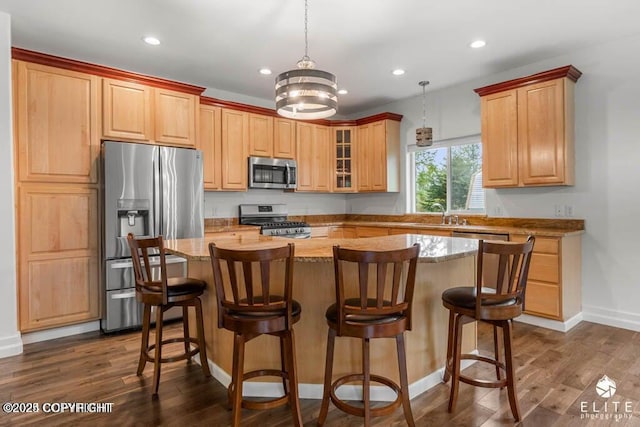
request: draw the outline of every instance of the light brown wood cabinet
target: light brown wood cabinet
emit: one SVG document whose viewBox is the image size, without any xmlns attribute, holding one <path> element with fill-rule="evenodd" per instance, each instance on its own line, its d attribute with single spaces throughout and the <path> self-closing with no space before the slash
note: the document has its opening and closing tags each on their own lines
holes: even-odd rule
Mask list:
<svg viewBox="0 0 640 427">
<path fill-rule="evenodd" d="M 568 66 L 524 78 L 476 89 L 481 98 L 481 120 L 483 151 L 483 186 L 492 188 L 503 187 L 565 185 L 574 185 L 574 86 L 581 73 L 572 66 Z"/>
<path fill-rule="evenodd" d="M 36 184 L 26 183 L 19 186 L 18 205 L 18 278 L 19 312 L 20 330 L 24 332 L 98 319 L 100 314 L 99 310 L 98 189 L 89 186 L 54 184 Z"/>
<path fill-rule="evenodd" d="M 274 150 L 273 157 L 278 158 L 296 159 L 296 122 L 292 120 L 278 117 L 274 119 L 274 138 L 273 142 L 274 146 Z"/>
<path fill-rule="evenodd" d="M 249 122 L 248 113 L 229 109 L 222 109 L 221 114 L 221 141 L 222 177 L 221 181 L 222 189 L 229 190 L 246 190 L 248 177 L 248 155 L 249 133 Z"/>
<path fill-rule="evenodd" d="M 534 247 L 528 278 L 525 297 L 525 313 L 562 321 L 566 321 L 581 312 L 581 235 L 569 235 L 561 238 L 543 237 L 537 236 Z M 526 235 L 510 235 L 510 241 L 525 242 Z"/>
<path fill-rule="evenodd" d="M 310 191 L 327 192 L 331 191 L 332 185 L 332 140 L 330 134 L 330 129 L 326 126 L 299 122 L 296 123 L 297 159 L 297 166 L 298 170 L 297 175 L 298 180 L 297 185 L 297 191 Z"/>
<path fill-rule="evenodd" d="M 328 236 L 330 238 L 357 238 L 356 227 L 352 226 L 330 226 Z"/>
<path fill-rule="evenodd" d="M 386 236 L 390 234 L 389 231 L 391 230 L 387 227 L 367 226 L 356 226 L 356 236 L 359 238 L 373 237 L 382 236 Z"/>
<path fill-rule="evenodd" d="M 274 153 L 274 124 L 273 117 L 251 113 L 248 115 L 249 127 L 249 156 L 273 157 Z"/>
<path fill-rule="evenodd" d="M 20 331 L 25 332 L 99 319 L 99 239 L 98 192 L 100 135 L 99 122 L 100 95 L 99 78 L 89 74 L 21 61 L 14 61 L 14 134 L 16 174 L 16 210 L 18 313 Z"/>
<path fill-rule="evenodd" d="M 400 127 L 398 121 L 387 119 L 361 125 L 357 129 L 356 159 L 357 179 L 357 188 L 359 192 L 392 192 L 399 191 L 400 175 Z"/>
<path fill-rule="evenodd" d="M 198 96 L 171 90 L 152 87 L 137 83 L 104 78 L 103 83 L 103 130 L 102 134 L 105 139 L 111 139 L 155 142 L 174 146 L 195 147 L 196 143 L 196 120 L 198 101 Z"/>
<path fill-rule="evenodd" d="M 203 161 L 203 181 L 205 190 L 217 190 L 222 188 L 222 144 L 221 140 L 222 136 L 221 125 L 222 127 L 221 108 L 207 105 L 200 105 L 199 112 L 199 122 L 198 143 L 197 148 L 202 151 Z"/>
<path fill-rule="evenodd" d="M 17 73 L 14 77 L 14 102 L 17 180 L 24 182 L 98 183 L 99 136 L 99 80 L 96 76 L 22 61 L 13 61 Z"/>
</svg>

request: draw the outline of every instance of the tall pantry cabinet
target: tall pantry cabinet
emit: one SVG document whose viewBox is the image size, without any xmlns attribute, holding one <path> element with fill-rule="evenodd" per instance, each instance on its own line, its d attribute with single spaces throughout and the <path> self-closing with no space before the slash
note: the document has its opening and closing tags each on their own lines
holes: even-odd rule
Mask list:
<svg viewBox="0 0 640 427">
<path fill-rule="evenodd" d="M 19 328 L 23 332 L 99 318 L 99 283 L 98 190 L 100 138 L 99 119 L 100 78 L 93 75 L 20 61 L 13 61 L 15 131 L 16 205 L 18 265 L 17 269 L 19 308 Z"/>
</svg>

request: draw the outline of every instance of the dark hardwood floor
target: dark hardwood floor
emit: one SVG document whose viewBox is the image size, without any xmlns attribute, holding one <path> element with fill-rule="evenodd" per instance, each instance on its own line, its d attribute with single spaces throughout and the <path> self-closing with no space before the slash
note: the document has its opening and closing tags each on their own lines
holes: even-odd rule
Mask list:
<svg viewBox="0 0 640 427">
<path fill-rule="evenodd" d="M 22 355 L 0 359 L 0 398 L 2 402 L 42 403 L 49 402 L 112 402 L 112 413 L 60 413 L 14 414 L 0 413 L 0 425 L 68 425 L 149 426 L 156 425 L 179 426 L 227 426 L 232 414 L 226 407 L 226 390 L 213 378 L 205 379 L 198 364 L 181 362 L 163 366 L 158 400 L 151 399 L 152 366 L 148 364 L 143 377 L 135 376 L 140 340 L 140 332 L 103 337 L 96 332 L 26 346 Z M 518 323 L 514 327 L 518 394 L 525 426 L 640 426 L 640 333 L 583 322 L 566 334 Z M 505 390 L 482 389 L 462 384 L 456 413 L 447 413 L 449 384 L 441 384 L 411 401 L 417 426 L 480 426 L 513 425 Z M 288 406 L 268 411 L 243 410 L 243 426 L 289 426 L 291 422 Z M 362 426 L 362 419 L 343 414 L 332 406 L 326 426 Z M 608 400 L 596 395 L 596 383 L 604 374 L 617 382 L 617 392 Z M 301 400 L 305 425 L 314 426 L 320 407 L 320 400 Z M 402 412 L 399 408 L 393 416 L 373 419 L 376 426 L 405 425 Z M 483 326 L 479 330 L 479 347 L 482 352 L 492 349 L 490 329 Z M 581 419 L 581 404 L 584 400 L 590 414 L 624 417 L 618 421 L 611 419 Z M 466 370 L 467 374 L 492 375 L 494 369 L 476 364 Z M 620 404 L 615 412 L 613 401 L 631 404 L 634 413 L 628 415 Z M 174 326 L 167 328 L 168 335 L 179 333 L 179 329 Z"/>
</svg>

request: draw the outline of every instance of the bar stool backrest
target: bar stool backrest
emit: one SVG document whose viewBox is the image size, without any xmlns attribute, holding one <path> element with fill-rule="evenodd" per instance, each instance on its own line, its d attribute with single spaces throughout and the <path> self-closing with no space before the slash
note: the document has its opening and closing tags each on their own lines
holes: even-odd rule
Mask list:
<svg viewBox="0 0 640 427">
<path fill-rule="evenodd" d="M 167 280 L 167 271 L 164 245 L 162 236 L 151 238 L 136 238 L 132 233 L 128 233 L 127 240 L 130 248 L 135 279 L 135 284 L 137 299 L 141 300 L 141 294 L 143 291 L 148 301 L 154 294 L 157 294 L 157 304 L 168 305 Z M 160 274 L 160 279 L 154 278 L 152 267 L 156 266 L 155 257 L 150 259 L 150 255 L 155 255 L 159 253 Z"/>
</svg>

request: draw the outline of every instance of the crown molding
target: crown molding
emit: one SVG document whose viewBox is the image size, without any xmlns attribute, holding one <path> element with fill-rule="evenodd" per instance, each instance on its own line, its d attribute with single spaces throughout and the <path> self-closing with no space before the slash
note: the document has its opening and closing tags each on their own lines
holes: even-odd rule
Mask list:
<svg viewBox="0 0 640 427">
<path fill-rule="evenodd" d="M 578 69 L 571 65 L 564 66 L 528 76 L 499 83 L 475 89 L 474 90 L 479 96 L 483 96 L 508 90 L 515 89 L 521 87 L 565 77 L 574 82 L 578 80 L 582 74 Z"/>
</svg>

